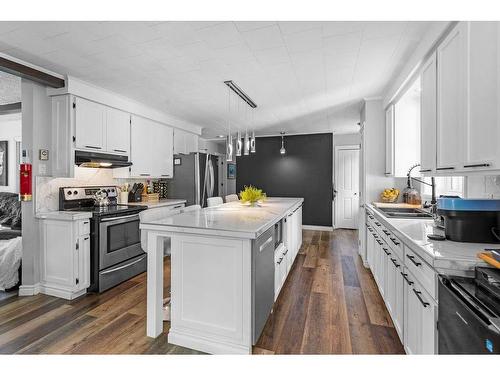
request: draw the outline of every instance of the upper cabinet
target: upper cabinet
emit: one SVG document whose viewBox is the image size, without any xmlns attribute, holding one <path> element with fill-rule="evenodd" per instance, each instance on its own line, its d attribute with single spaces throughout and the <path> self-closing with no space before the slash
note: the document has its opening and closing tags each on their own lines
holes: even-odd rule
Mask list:
<svg viewBox="0 0 500 375">
<path fill-rule="evenodd" d="M 466 89 L 467 67 L 467 43 L 468 39 L 467 32 L 467 22 L 460 22 L 437 48 L 437 160 L 436 171 L 456 170 L 460 168 L 463 152 L 463 132 L 467 118 L 467 100 Z"/>
<path fill-rule="evenodd" d="M 75 148 L 88 151 L 103 152 L 126 155 L 130 153 L 130 114 L 125 112 L 96 103 L 82 98 L 76 97 L 73 105 L 75 124 Z"/>
<path fill-rule="evenodd" d="M 107 151 L 119 154 L 129 154 L 130 150 L 130 136 L 131 138 L 130 130 L 131 118 L 130 114 L 113 108 L 106 108 L 106 129 Z"/>
<path fill-rule="evenodd" d="M 497 146 L 500 136 L 500 128 L 498 112 L 499 87 L 499 22 L 459 22 L 438 46 L 435 54 L 424 65 L 422 73 L 422 120 L 421 163 L 423 172 L 441 174 L 465 174 L 477 171 L 500 171 L 500 150 Z"/>
<path fill-rule="evenodd" d="M 436 167 L 436 93 L 437 89 L 436 74 L 436 54 L 434 53 L 424 65 L 421 76 L 421 162 L 421 172 L 432 172 Z"/>
<path fill-rule="evenodd" d="M 98 151 L 105 151 L 106 147 L 106 107 L 100 104 L 76 97 L 74 104 L 75 132 L 76 142 L 75 147 L 79 149 Z"/>
<path fill-rule="evenodd" d="M 188 154 L 192 152 L 198 152 L 198 135 L 191 133 L 175 128 L 173 138 L 174 136 L 174 145 L 173 143 L 174 150 L 174 154 Z"/>
<path fill-rule="evenodd" d="M 394 130 L 394 105 L 390 105 L 386 110 L 385 115 L 386 133 L 386 146 L 385 151 L 386 149 L 385 166 L 385 175 L 388 176 L 394 175 Z"/>
</svg>

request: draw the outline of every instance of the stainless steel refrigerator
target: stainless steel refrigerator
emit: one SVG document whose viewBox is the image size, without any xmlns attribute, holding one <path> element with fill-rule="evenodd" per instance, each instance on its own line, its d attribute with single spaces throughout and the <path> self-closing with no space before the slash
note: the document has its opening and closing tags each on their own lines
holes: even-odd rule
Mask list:
<svg viewBox="0 0 500 375">
<path fill-rule="evenodd" d="M 199 153 L 200 152 L 187 155 L 175 155 L 173 159 L 180 159 L 180 164 L 174 163 L 174 178 L 167 181 L 167 195 L 169 198 L 182 199 L 186 199 L 186 205 L 200 204 L 202 207 L 206 207 L 206 201 L 208 197 L 212 197 L 219 196 L 218 165 L 218 156 L 213 154 Z"/>
</svg>

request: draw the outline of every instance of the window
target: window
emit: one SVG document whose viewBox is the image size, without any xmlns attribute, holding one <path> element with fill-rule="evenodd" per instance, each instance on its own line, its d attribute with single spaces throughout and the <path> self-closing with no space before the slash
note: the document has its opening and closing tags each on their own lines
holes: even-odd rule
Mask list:
<svg viewBox="0 0 500 375">
<path fill-rule="evenodd" d="M 414 165 L 420 162 L 420 99 L 421 89 L 420 78 L 418 78 L 397 101 L 394 106 L 394 177 L 406 177 L 408 170 Z"/>
<path fill-rule="evenodd" d="M 442 195 L 447 195 L 458 196 L 462 198 L 464 197 L 464 190 L 465 178 L 462 176 L 448 176 L 446 177 L 435 177 L 436 189 L 436 197 L 440 197 Z M 430 186 L 423 184 L 421 184 L 423 188 L 421 190 L 423 200 L 430 200 L 432 194 L 432 190 Z M 426 182 L 431 183 L 431 177 L 425 177 L 424 180 Z"/>
</svg>

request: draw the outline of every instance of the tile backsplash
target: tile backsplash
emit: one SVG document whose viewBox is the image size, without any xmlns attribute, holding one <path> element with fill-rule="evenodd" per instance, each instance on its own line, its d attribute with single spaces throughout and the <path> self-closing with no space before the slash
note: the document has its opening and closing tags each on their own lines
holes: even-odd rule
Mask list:
<svg viewBox="0 0 500 375">
<path fill-rule="evenodd" d="M 500 176 L 468 176 L 467 179 L 467 198 L 479 198 L 500 199 Z"/>
<path fill-rule="evenodd" d="M 108 169 L 81 168 L 75 167 L 75 178 L 58 178 L 39 176 L 36 177 L 35 182 L 36 186 L 35 193 L 36 212 L 56 211 L 58 210 L 59 202 L 59 187 L 78 186 L 107 185 L 118 185 L 120 184 L 119 180 L 113 179 L 113 174 L 112 170 Z"/>
</svg>

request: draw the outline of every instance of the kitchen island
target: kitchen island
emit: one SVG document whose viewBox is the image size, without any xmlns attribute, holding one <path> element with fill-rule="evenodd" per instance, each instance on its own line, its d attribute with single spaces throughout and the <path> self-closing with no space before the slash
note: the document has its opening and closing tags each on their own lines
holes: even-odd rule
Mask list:
<svg viewBox="0 0 500 375">
<path fill-rule="evenodd" d="M 277 239 L 274 225 L 282 221 L 282 238 L 295 237 L 293 248 L 299 249 L 302 235 L 296 232 L 293 237 L 291 231 L 301 231 L 301 214 L 302 198 L 269 198 L 260 206 L 252 207 L 233 202 L 214 207 L 183 213 L 155 221 L 141 223 L 141 228 L 147 237 L 148 266 L 147 273 L 147 336 L 158 337 L 163 331 L 162 311 L 163 293 L 163 246 L 165 237 L 171 237 L 171 325 L 168 337 L 170 343 L 214 354 L 250 354 L 271 309 L 275 296 L 275 243 Z M 297 223 L 293 228 L 284 221 L 293 216 L 300 218 L 287 221 Z"/>
</svg>

